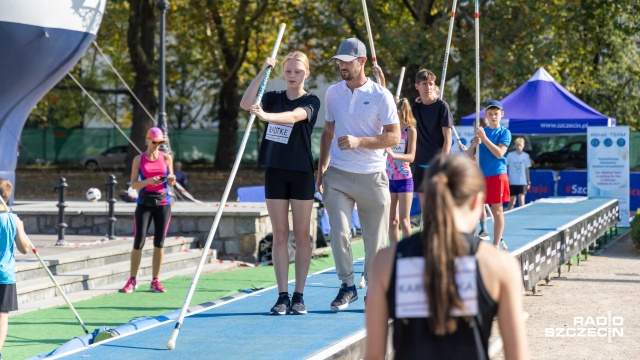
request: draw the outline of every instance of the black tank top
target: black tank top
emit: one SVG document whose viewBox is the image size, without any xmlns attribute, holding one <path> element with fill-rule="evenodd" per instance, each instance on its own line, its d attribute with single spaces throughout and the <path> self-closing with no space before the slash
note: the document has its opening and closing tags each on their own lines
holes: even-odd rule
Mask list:
<svg viewBox="0 0 640 360">
<path fill-rule="evenodd" d="M 498 305 L 489 295 L 484 285 L 476 262 L 478 315 L 474 317 L 480 337 L 480 344 L 483 350 L 483 354 L 478 354 L 478 345 L 475 340 L 474 329 L 471 322 L 462 317 L 458 318 L 457 330 L 453 333 L 442 336 L 435 335 L 428 323 L 426 318 L 397 318 L 396 313 L 396 291 L 398 264 L 398 259 L 411 257 L 420 258 L 424 257 L 421 234 L 418 233 L 398 243 L 392 275 L 387 293 L 389 315 L 394 321 L 393 342 L 396 359 L 422 359 L 427 358 L 453 360 L 487 359 L 488 344 L 493 318 L 497 313 Z M 469 255 L 475 256 L 480 240 L 465 234 L 464 236 L 470 247 Z"/>
</svg>

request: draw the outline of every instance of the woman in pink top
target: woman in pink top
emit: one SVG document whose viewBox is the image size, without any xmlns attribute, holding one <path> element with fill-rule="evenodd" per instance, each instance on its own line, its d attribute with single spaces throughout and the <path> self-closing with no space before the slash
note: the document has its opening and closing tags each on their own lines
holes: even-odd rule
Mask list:
<svg viewBox="0 0 640 360">
<path fill-rule="evenodd" d="M 173 162 L 170 155 L 159 151 L 160 145 L 166 141 L 162 130 L 156 127 L 151 127 L 148 131 L 146 137 L 147 148 L 145 152 L 135 157 L 133 161 L 130 182 L 130 186 L 139 192 L 134 218 L 134 243 L 131 258 L 130 277 L 126 284 L 119 292 L 130 293 L 137 287 L 136 277 L 141 260 L 142 251 L 149 226 L 153 219 L 154 225 L 154 248 L 152 266 L 152 281 L 150 287 L 150 292 L 166 292 L 159 280 L 159 276 L 162 264 L 164 252 L 163 245 L 169 225 L 171 214 L 171 207 L 172 199 L 168 188 L 175 185 L 176 179 L 173 170 Z"/>
</svg>

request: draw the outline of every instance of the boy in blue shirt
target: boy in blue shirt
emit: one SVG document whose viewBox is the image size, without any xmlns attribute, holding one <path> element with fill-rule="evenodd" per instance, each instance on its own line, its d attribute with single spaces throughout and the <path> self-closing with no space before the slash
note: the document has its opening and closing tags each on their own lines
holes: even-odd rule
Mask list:
<svg viewBox="0 0 640 360">
<path fill-rule="evenodd" d="M 8 327 L 8 312 L 18 310 L 18 306 L 16 286 L 16 268 L 14 254 L 14 243 L 20 252 L 24 254 L 31 250 L 30 242 L 25 232 L 23 223 L 16 215 L 11 213 L 10 209 L 6 205 L 11 195 L 12 189 L 12 185 L 9 180 L 0 178 L 0 195 L 3 200 L 0 207 L 0 352 L 6 338 Z M 3 358 L 0 353 L 0 360 Z"/>
<path fill-rule="evenodd" d="M 502 104 L 496 100 L 491 100 L 486 107 L 486 119 L 488 126 L 484 128 L 479 127 L 474 130 L 476 134 L 467 152 L 468 156 L 473 156 L 476 147 L 479 146 L 479 165 L 484 175 L 486 184 L 486 196 L 485 203 L 490 205 L 494 223 L 494 234 L 493 244 L 498 247 L 501 244 L 505 251 L 507 247 L 502 238 L 504 226 L 503 203 L 510 201 L 510 194 L 506 160 L 506 153 L 511 141 L 511 134 L 508 129 L 500 125 L 501 119 L 504 115 Z"/>
</svg>

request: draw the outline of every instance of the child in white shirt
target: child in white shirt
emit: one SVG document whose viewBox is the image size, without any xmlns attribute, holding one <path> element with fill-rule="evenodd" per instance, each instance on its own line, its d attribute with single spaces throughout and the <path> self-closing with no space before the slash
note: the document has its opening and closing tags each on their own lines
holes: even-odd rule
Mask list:
<svg viewBox="0 0 640 360">
<path fill-rule="evenodd" d="M 515 146 L 515 151 L 509 152 L 506 157 L 508 175 L 510 187 L 510 201 L 508 206 L 508 210 L 513 209 L 517 196 L 520 206 L 523 206 L 525 202 L 525 196 L 530 187 L 530 173 L 529 169 L 532 165 L 529 154 L 523 151 L 525 143 L 523 138 L 520 137 L 514 140 Z"/>
</svg>

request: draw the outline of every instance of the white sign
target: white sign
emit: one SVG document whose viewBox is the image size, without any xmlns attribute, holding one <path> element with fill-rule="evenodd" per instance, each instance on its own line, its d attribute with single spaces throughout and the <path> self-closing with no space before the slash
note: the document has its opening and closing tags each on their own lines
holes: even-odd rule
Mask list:
<svg viewBox="0 0 640 360">
<path fill-rule="evenodd" d="M 460 140 L 465 147 L 469 148 L 473 138 L 475 137 L 474 126 L 455 126 L 455 130 L 459 136 Z M 451 153 L 462 153 L 460 149 L 459 150 L 459 145 L 455 135 L 452 128 L 452 142 Z"/>
<path fill-rule="evenodd" d="M 587 154 L 588 196 L 594 198 L 602 197 L 618 199 L 621 219 L 618 225 L 623 226 L 629 226 L 630 190 L 629 155 L 629 126 L 605 127 L 594 127 L 588 126 L 587 131 L 588 150 Z"/>
<path fill-rule="evenodd" d="M 406 150 L 406 138 L 402 139 L 401 138 L 399 144 L 391 148 L 392 151 L 396 154 L 404 154 Z"/>
<path fill-rule="evenodd" d="M 425 259 L 422 257 L 409 257 L 397 259 L 396 272 L 396 287 L 395 291 L 396 297 L 396 318 L 426 318 L 430 316 L 429 304 L 423 284 Z M 476 260 L 474 256 L 463 256 L 455 259 L 455 280 L 458 291 L 463 304 L 463 309 L 454 308 L 450 311 L 452 316 L 474 316 L 478 314 L 478 298 Z"/>
<path fill-rule="evenodd" d="M 280 143 L 287 144 L 293 128 L 293 124 L 280 125 L 280 124 L 269 123 L 266 130 L 266 134 L 265 139 L 273 141 Z"/>
</svg>

